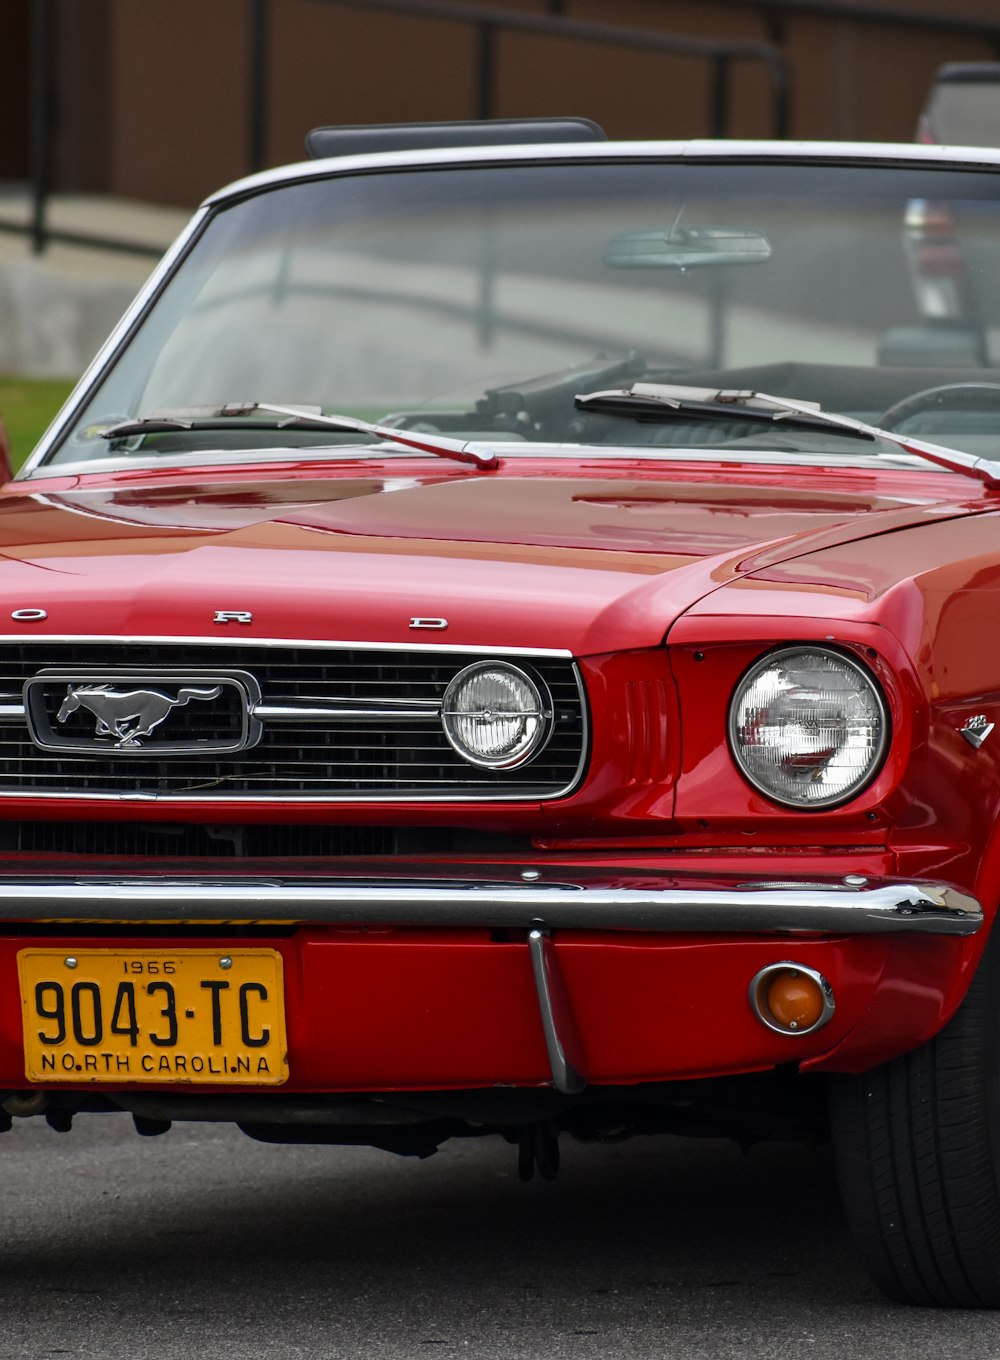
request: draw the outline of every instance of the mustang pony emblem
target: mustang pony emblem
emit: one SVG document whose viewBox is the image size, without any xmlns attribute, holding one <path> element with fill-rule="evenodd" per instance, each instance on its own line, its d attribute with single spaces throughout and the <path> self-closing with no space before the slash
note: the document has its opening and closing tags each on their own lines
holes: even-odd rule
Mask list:
<svg viewBox="0 0 1000 1360">
<path fill-rule="evenodd" d="M 222 687 L 202 688 L 185 686 L 178 689 L 175 697 L 153 689 L 118 690 L 110 684 L 96 685 L 74 685 L 70 684 L 58 711 L 57 721 L 64 724 L 72 713 L 82 707 L 96 718 L 95 738 L 115 737 L 115 748 L 133 748 L 142 746 L 140 738 L 149 735 L 153 729 L 164 721 L 175 707 L 186 705 L 193 700 L 206 701 L 219 697 Z"/>
</svg>

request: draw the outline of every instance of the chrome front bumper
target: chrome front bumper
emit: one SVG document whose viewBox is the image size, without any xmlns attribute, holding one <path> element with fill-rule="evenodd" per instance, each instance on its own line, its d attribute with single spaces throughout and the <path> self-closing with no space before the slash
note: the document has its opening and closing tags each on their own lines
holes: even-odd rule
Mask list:
<svg viewBox="0 0 1000 1360">
<path fill-rule="evenodd" d="M 548 866 L 543 870 L 491 866 L 475 878 L 407 866 L 407 872 L 385 877 L 384 872 L 349 876 L 232 874 L 163 876 L 71 875 L 0 875 L 0 920 L 96 922 L 300 922 L 410 926 L 643 931 L 674 933 L 781 934 L 866 934 L 900 932 L 965 936 L 977 932 L 984 918 L 978 901 L 951 885 L 849 876 L 839 880 L 775 881 L 725 879 L 603 869 L 585 871 Z"/>
</svg>

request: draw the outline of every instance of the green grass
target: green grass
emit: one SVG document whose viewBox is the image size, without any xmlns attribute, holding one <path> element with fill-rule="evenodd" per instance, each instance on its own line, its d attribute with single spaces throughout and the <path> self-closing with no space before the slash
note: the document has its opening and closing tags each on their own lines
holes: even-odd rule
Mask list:
<svg viewBox="0 0 1000 1360">
<path fill-rule="evenodd" d="M 74 385 L 72 380 L 52 379 L 31 379 L 17 376 L 0 374 L 0 419 L 6 429 L 10 445 L 13 466 L 15 471 L 29 454 Z"/>
</svg>

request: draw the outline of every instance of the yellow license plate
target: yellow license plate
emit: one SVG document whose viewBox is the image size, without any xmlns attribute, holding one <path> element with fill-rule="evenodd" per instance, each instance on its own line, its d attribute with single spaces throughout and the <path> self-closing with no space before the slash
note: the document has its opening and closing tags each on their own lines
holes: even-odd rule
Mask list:
<svg viewBox="0 0 1000 1360">
<path fill-rule="evenodd" d="M 225 952 L 201 949 L 143 950 L 27 948 L 17 954 L 22 1009 L 26 1078 L 35 1083 L 70 1082 L 244 1085 L 277 1085 L 288 1079 L 281 954 L 269 949 L 238 949 Z"/>
</svg>

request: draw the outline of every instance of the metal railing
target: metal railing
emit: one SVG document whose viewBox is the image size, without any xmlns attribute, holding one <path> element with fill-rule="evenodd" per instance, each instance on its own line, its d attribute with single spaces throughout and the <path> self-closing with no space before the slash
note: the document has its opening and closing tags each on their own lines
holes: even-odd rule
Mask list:
<svg viewBox="0 0 1000 1360">
<path fill-rule="evenodd" d="M 325 4 L 344 8 L 435 20 L 472 27 L 476 36 L 475 118 L 488 119 L 494 117 L 497 68 L 497 37 L 502 33 L 521 33 L 701 60 L 710 64 L 708 126 L 712 137 L 726 137 L 729 123 L 729 90 L 733 64 L 739 62 L 759 63 L 768 77 L 771 95 L 772 133 L 777 138 L 788 136 L 790 89 L 786 60 L 773 44 L 765 42 L 709 40 L 568 18 L 562 15 L 562 5 L 550 6 L 550 14 L 535 14 L 444 0 L 321 0 Z M 269 19 L 272 0 L 252 0 L 252 100 L 249 158 L 252 169 L 263 168 L 268 105 L 267 56 L 269 41 Z"/>
<path fill-rule="evenodd" d="M 766 42 L 723 42 L 572 19 L 564 15 L 564 0 L 548 0 L 548 12 L 535 14 L 444 0 L 320 0 L 340 7 L 461 24 L 475 32 L 475 118 L 490 118 L 494 114 L 498 67 L 498 37 L 505 33 L 520 33 L 700 60 L 709 65 L 708 124 L 712 136 L 725 136 L 729 128 L 731 74 L 736 63 L 753 63 L 763 68 L 770 86 L 772 134 L 780 139 L 788 134 L 790 90 L 787 62 L 774 44 Z M 47 219 L 50 179 L 53 89 L 50 69 L 53 35 L 53 0 L 31 0 L 31 202 L 28 226 L 0 222 L 0 230 L 26 231 L 37 254 L 51 241 L 108 249 L 154 258 L 162 252 L 151 245 L 52 228 Z M 248 169 L 264 169 L 271 92 L 269 78 L 271 0 L 248 0 L 249 64 Z"/>
<path fill-rule="evenodd" d="M 980 37 L 994 44 L 996 52 L 1000 58 L 1000 20 L 975 18 L 943 12 L 931 13 L 925 10 L 912 10 L 860 0 L 750 0 L 750 6 L 766 20 L 772 40 L 779 42 L 783 39 L 782 20 L 788 17 L 807 17 L 857 21 L 892 27 L 954 33 L 969 37 Z M 710 4 L 731 4 L 733 0 L 701 0 Z"/>
</svg>

